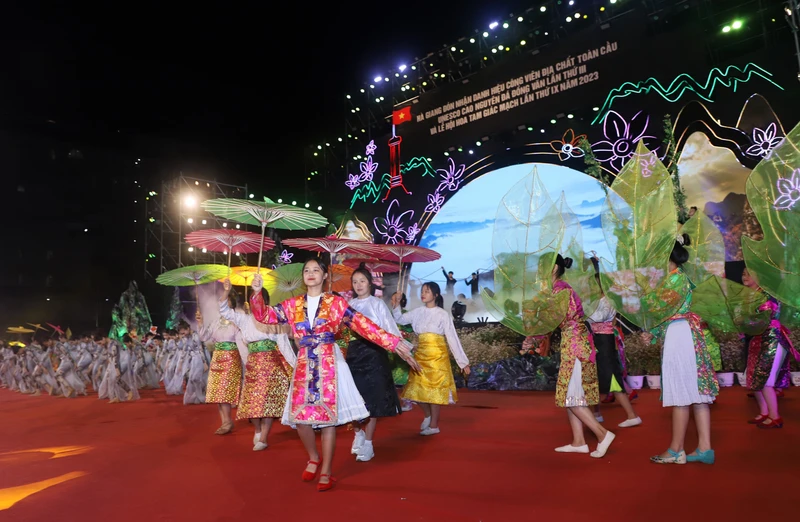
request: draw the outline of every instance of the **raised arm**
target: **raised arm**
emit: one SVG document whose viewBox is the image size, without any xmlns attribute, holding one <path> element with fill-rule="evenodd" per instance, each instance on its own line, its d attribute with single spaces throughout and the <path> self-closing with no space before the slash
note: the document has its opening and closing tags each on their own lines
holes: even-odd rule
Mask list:
<svg viewBox="0 0 800 522">
<path fill-rule="evenodd" d="M 250 306 L 253 317 L 258 321 L 265 324 L 284 324 L 288 322 L 284 309 L 283 304 L 272 306 L 267 305 L 264 301 L 261 291 L 263 283 L 259 273 L 253 278 L 252 288 L 253 292 L 250 298 Z"/>
</svg>

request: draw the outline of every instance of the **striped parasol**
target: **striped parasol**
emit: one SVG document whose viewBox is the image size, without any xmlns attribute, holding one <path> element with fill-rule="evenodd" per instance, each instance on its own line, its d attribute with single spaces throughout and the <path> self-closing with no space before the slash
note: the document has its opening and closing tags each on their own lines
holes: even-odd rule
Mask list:
<svg viewBox="0 0 800 522">
<path fill-rule="evenodd" d="M 156 278 L 157 283 L 167 286 L 195 286 L 195 298 L 198 305 L 196 314 L 199 321 L 200 317 L 198 286 L 216 281 L 226 276 L 230 269 L 224 265 L 204 264 L 183 267 L 171 270 L 160 275 Z"/>
<path fill-rule="evenodd" d="M 330 254 L 348 254 L 372 256 L 381 251 L 376 244 L 370 242 L 336 237 L 335 235 L 325 237 L 292 239 L 283 241 L 284 244 L 292 247 L 315 252 L 326 252 Z M 329 290 L 332 289 L 333 279 L 329 278 Z"/>
<path fill-rule="evenodd" d="M 242 223 L 261 226 L 263 239 L 266 227 L 288 230 L 309 230 L 326 226 L 328 222 L 324 217 L 314 212 L 294 206 L 275 203 L 268 198 L 264 198 L 264 202 L 259 202 L 237 199 L 222 199 L 205 200 L 202 204 L 203 208 L 212 214 Z M 259 256 L 258 267 L 261 267 L 261 252 Z"/>
<path fill-rule="evenodd" d="M 245 307 L 249 309 L 248 295 L 248 287 L 251 285 L 255 275 L 260 274 L 264 280 L 272 270 L 265 268 L 259 268 L 251 266 L 238 266 L 232 268 L 229 275 L 226 278 L 219 281 L 224 283 L 225 279 L 230 279 L 231 286 L 243 286 L 245 290 Z"/>
<path fill-rule="evenodd" d="M 187 234 L 186 241 L 194 247 L 227 254 L 228 258 L 228 267 L 230 267 L 232 254 L 252 253 L 272 249 L 276 245 L 271 239 L 263 238 L 258 234 L 246 231 L 223 228 L 219 229 L 198 230 Z"/>
<path fill-rule="evenodd" d="M 274 303 L 278 303 L 305 293 L 307 289 L 303 281 L 303 265 L 298 263 L 281 266 L 269 272 L 263 280 L 263 285 L 270 295 L 270 302 Z"/>
<path fill-rule="evenodd" d="M 402 284 L 403 279 L 402 267 L 403 263 L 412 262 L 427 262 L 437 260 L 441 258 L 440 254 L 433 250 L 418 246 L 398 243 L 396 244 L 386 244 L 376 245 L 380 249 L 378 254 L 374 256 L 381 260 L 397 262 L 400 274 L 398 277 L 398 290 L 404 287 Z"/>
</svg>

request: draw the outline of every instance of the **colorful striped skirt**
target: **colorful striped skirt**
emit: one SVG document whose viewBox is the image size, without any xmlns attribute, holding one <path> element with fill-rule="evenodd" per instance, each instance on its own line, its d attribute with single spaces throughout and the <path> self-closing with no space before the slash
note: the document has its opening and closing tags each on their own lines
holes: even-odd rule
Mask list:
<svg viewBox="0 0 800 522">
<path fill-rule="evenodd" d="M 236 405 L 239 401 L 242 377 L 242 365 L 236 342 L 220 342 L 215 344 L 215 348 L 213 354 L 207 382 L 206 403 Z"/>
<path fill-rule="evenodd" d="M 283 357 L 278 349 L 275 341 L 269 340 L 262 340 L 248 344 L 248 356 L 245 371 L 244 385 L 237 413 L 237 419 L 252 418 L 278 418 L 282 416 L 286 404 L 290 383 L 290 376 L 285 367 Z"/>
</svg>

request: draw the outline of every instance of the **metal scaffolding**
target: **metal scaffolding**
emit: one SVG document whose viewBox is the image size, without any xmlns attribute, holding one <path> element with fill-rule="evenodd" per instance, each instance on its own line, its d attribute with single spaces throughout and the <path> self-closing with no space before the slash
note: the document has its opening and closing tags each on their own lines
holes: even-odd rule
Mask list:
<svg viewBox="0 0 800 522">
<path fill-rule="evenodd" d="M 146 201 L 145 259 L 144 268 L 145 279 L 150 278 L 154 279 L 163 272 L 184 266 L 198 264 L 227 264 L 227 256 L 222 253 L 209 252 L 191 247 L 185 240 L 185 235 L 195 230 L 228 227 L 246 230 L 248 226 L 219 218 L 203 210 L 201 203 L 207 199 L 226 198 L 245 199 L 249 197 L 247 185 L 242 186 L 226 184 L 215 181 L 186 176 L 181 173 L 177 178 L 162 183 L 161 192 L 150 192 Z"/>
</svg>

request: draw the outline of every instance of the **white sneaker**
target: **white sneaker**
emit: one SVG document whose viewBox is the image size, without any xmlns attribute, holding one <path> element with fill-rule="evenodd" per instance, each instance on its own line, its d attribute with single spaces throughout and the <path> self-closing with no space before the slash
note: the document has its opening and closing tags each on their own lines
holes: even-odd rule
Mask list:
<svg viewBox="0 0 800 522">
<path fill-rule="evenodd" d="M 260 439 L 260 433 L 256 432 L 253 439 L 253 443 L 254 445 L 258 443 Z"/>
<path fill-rule="evenodd" d="M 561 453 L 580 453 L 584 454 L 589 453 L 589 448 L 587 444 L 580 446 L 565 445 L 561 447 L 555 448 L 555 451 Z"/>
<path fill-rule="evenodd" d="M 365 441 L 365 434 L 364 430 L 360 430 L 356 432 L 353 443 L 351 449 L 351 454 L 358 455 L 360 449 L 363 445 Z"/>
<path fill-rule="evenodd" d="M 419 435 L 428 436 L 437 434 L 441 433 L 439 428 L 433 428 L 427 427 L 419 433 L 421 434 Z"/>
<path fill-rule="evenodd" d="M 258 441 L 257 441 L 253 448 L 253 451 L 262 451 L 268 448 L 268 444 Z"/>
<path fill-rule="evenodd" d="M 359 449 L 356 459 L 357 461 L 364 462 L 370 461 L 374 456 L 374 450 L 373 446 L 372 441 L 365 440 L 361 447 Z"/>
<path fill-rule="evenodd" d="M 619 424 L 618 423 L 618 427 L 625 428 L 633 427 L 638 426 L 642 424 L 642 421 L 640 417 L 635 417 L 637 418 L 626 420 Z"/>
<path fill-rule="evenodd" d="M 612 432 L 608 431 L 606 435 L 602 441 L 598 444 L 596 451 L 591 452 L 590 456 L 594 458 L 603 458 L 611 444 L 614 440 L 615 436 Z"/>
<path fill-rule="evenodd" d="M 424 431 L 429 428 L 431 421 L 431 417 L 425 417 L 423 421 L 420 426 L 420 432 Z"/>
</svg>

